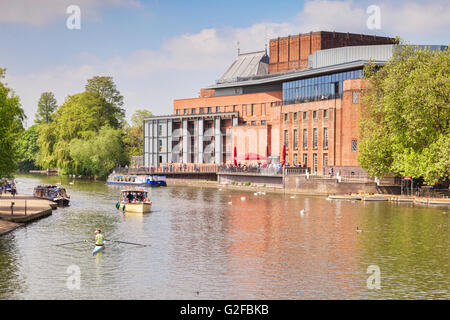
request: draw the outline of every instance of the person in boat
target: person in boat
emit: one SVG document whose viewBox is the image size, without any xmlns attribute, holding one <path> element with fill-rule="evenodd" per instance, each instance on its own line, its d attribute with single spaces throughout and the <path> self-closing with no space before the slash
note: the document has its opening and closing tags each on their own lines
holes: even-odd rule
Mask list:
<svg viewBox="0 0 450 320">
<path fill-rule="evenodd" d="M 127 197 L 128 201 L 128 203 L 132 203 L 134 198 L 133 194 L 130 192 L 129 192 L 126 197 Z"/>
<path fill-rule="evenodd" d="M 103 234 L 102 234 L 100 229 L 97 229 L 95 232 L 96 236 L 95 237 L 95 245 L 98 246 L 103 246 L 104 244 L 104 238 Z"/>
</svg>

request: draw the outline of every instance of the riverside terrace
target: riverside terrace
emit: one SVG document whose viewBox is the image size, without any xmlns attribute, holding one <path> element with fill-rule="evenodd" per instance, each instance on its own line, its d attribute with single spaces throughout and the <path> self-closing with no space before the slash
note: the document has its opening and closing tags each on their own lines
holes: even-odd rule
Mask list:
<svg viewBox="0 0 450 320">
<path fill-rule="evenodd" d="M 218 186 L 267 188 L 269 190 L 282 190 L 297 193 L 320 194 L 326 195 L 336 193 L 340 194 L 352 192 L 379 193 L 400 193 L 400 187 L 393 178 L 378 183 L 367 175 L 362 175 L 356 172 L 348 175 L 339 174 L 319 175 L 310 174 L 308 168 L 288 167 L 281 168 L 277 165 L 249 165 L 243 166 L 208 164 L 187 164 L 178 163 L 174 164 L 163 164 L 158 168 L 153 167 L 149 168 L 141 167 L 137 169 L 115 169 L 116 174 L 143 175 L 149 174 L 162 175 L 173 181 L 168 181 L 168 185 L 184 182 L 188 184 L 201 184 L 206 181 L 214 182 Z"/>
</svg>

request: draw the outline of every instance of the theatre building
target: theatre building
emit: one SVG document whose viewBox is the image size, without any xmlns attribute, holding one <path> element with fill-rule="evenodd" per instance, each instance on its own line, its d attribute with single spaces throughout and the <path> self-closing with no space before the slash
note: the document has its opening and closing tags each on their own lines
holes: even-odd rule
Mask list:
<svg viewBox="0 0 450 320">
<path fill-rule="evenodd" d="M 158 167 L 164 163 L 232 164 L 236 155 L 238 163 L 265 162 L 266 157 L 282 159 L 284 151 L 288 165 L 304 165 L 313 173 L 320 174 L 327 173 L 331 167 L 341 170 L 361 170 L 357 161 L 358 147 L 358 126 L 360 110 L 360 94 L 367 84 L 363 78 L 363 67 L 370 62 L 382 66 L 391 58 L 395 47 L 394 39 L 390 38 L 356 34 L 328 32 L 315 32 L 270 40 L 269 55 L 264 51 L 238 54 L 236 59 L 224 74 L 215 84 L 201 89 L 200 97 L 175 100 L 172 115 L 151 117 L 144 120 L 144 165 Z"/>
</svg>

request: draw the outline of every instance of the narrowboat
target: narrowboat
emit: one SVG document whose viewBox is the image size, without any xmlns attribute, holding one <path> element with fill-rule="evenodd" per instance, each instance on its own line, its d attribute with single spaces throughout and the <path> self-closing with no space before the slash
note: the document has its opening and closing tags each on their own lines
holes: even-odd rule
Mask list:
<svg viewBox="0 0 450 320">
<path fill-rule="evenodd" d="M 123 184 L 127 185 L 146 186 L 156 187 L 163 186 L 167 186 L 166 177 L 162 176 L 150 175 L 143 176 L 137 175 L 124 175 L 110 174 L 107 180 L 107 184 Z"/>
<path fill-rule="evenodd" d="M 70 197 L 67 193 L 65 188 L 60 186 L 52 185 L 40 185 L 36 187 L 35 187 L 33 193 L 34 197 L 38 198 L 45 199 L 58 203 L 58 205 L 66 206 L 68 205 L 70 201 Z"/>
</svg>

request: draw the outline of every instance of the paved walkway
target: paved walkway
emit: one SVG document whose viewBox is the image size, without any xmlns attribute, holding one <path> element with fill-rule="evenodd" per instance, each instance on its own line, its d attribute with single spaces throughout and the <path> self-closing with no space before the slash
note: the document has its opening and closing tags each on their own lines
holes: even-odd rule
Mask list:
<svg viewBox="0 0 450 320">
<path fill-rule="evenodd" d="M 52 214 L 52 208 L 56 208 L 56 204 L 48 200 L 42 199 L 37 199 L 30 195 L 25 195 L 19 194 L 14 197 L 8 193 L 9 194 L 2 194 L 0 197 L 0 219 L 1 219 L 13 222 L 30 222 L 35 220 Z M 11 204 L 15 204 L 13 205 L 11 211 Z"/>
<path fill-rule="evenodd" d="M 20 226 L 21 226 L 21 224 L 7 221 L 1 220 L 0 221 L 0 236 L 12 231 Z"/>
</svg>

